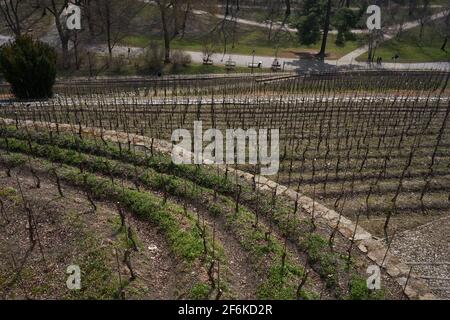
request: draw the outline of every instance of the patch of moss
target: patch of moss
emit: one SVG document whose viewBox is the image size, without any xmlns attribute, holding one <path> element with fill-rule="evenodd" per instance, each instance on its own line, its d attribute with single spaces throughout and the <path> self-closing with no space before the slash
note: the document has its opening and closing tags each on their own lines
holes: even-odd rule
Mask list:
<svg viewBox="0 0 450 320">
<path fill-rule="evenodd" d="M 351 279 L 349 285 L 349 293 L 346 299 L 355 300 L 380 300 L 384 299 L 385 295 L 384 290 L 369 290 L 367 284 L 366 279 L 363 278 L 357 275 L 353 275 Z"/>
<path fill-rule="evenodd" d="M 192 300 L 207 300 L 209 297 L 210 288 L 207 284 L 203 283 L 195 283 L 190 289 L 188 294 L 188 298 Z"/>
</svg>

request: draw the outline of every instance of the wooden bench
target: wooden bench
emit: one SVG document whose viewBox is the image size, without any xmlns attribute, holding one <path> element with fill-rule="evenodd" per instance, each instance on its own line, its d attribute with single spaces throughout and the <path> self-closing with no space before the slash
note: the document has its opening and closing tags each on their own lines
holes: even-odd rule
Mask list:
<svg viewBox="0 0 450 320">
<path fill-rule="evenodd" d="M 249 62 L 248 67 L 253 69 L 254 68 L 262 68 L 262 62 L 257 62 L 259 63 L 250 63 Z"/>
<path fill-rule="evenodd" d="M 236 62 L 231 60 L 227 60 L 229 61 L 226 61 L 225 65 L 225 69 L 228 71 L 234 70 L 236 67 Z"/>
<path fill-rule="evenodd" d="M 279 59 L 275 59 L 274 62 L 273 62 L 271 67 L 272 71 L 276 72 L 281 70 L 282 68 L 281 63 L 277 60 Z"/>
<path fill-rule="evenodd" d="M 204 58 L 203 61 L 203 65 L 213 65 L 213 61 L 210 59 Z"/>
</svg>

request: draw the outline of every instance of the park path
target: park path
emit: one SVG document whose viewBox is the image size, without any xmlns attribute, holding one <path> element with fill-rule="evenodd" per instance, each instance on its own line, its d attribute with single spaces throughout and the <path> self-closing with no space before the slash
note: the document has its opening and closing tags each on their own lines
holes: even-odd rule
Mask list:
<svg viewBox="0 0 450 320">
<path fill-rule="evenodd" d="M 298 71 L 302 73 L 332 71 L 339 67 L 366 69 L 408 70 L 431 70 L 450 71 L 450 62 L 405 63 L 384 63 L 380 66 L 376 66 L 363 62 L 356 61 L 355 59 L 369 50 L 367 45 L 353 51 L 337 60 L 325 60 L 324 62 L 316 60 L 302 60 L 298 58 L 277 58 L 285 71 Z M 257 56 L 237 54 L 215 54 L 212 58 L 215 65 L 225 65 L 228 60 L 234 61 L 238 67 L 247 67 L 251 62 L 261 63 L 263 68 L 270 68 L 276 57 L 264 56 Z M 411 29 L 420 25 L 420 21 L 416 20 L 400 25 L 390 27 L 386 32 L 382 41 L 386 41 L 394 38 L 397 30 L 401 27 L 403 31 Z M 136 47 L 116 46 L 113 51 L 116 56 L 120 55 L 127 56 L 129 49 L 131 55 L 135 56 L 141 54 L 144 49 Z M 59 39 L 54 27 L 41 40 L 55 46 L 59 43 Z M 191 57 L 194 63 L 203 63 L 203 53 L 196 51 L 186 51 Z M 99 53 L 107 53 L 106 46 L 92 46 L 88 48 L 89 51 Z M 450 12 L 444 11 L 431 16 L 427 21 L 432 21 L 443 18 Z M 257 22 L 243 19 L 237 19 L 243 22 L 258 26 L 269 26 L 266 24 L 261 24 Z M 0 35 L 0 45 L 12 39 L 8 36 Z M 203 11 L 195 10 L 198 13 L 209 14 Z M 220 15 L 223 19 L 226 16 Z"/>
<path fill-rule="evenodd" d="M 0 35 L 0 45 L 2 45 L 12 39 L 12 37 L 3 35 Z"/>
<path fill-rule="evenodd" d="M 368 44 L 353 51 L 337 60 L 326 60 L 322 67 L 313 62 L 307 63 L 297 64 L 298 59 L 277 59 L 285 66 L 285 70 L 293 70 L 303 66 L 303 69 L 309 70 L 320 69 L 328 69 L 339 66 L 372 67 L 363 62 L 356 61 L 357 58 L 369 50 Z M 447 62 L 437 63 L 386 63 L 382 66 L 377 68 L 392 69 L 420 69 L 449 70 L 450 66 Z M 224 19 L 238 23 L 253 26 L 270 29 L 280 27 L 280 23 L 264 23 L 218 14 L 213 15 L 220 19 Z M 400 28 L 404 31 L 414 28 L 420 25 L 420 20 L 416 20 L 392 26 L 386 29 L 382 42 L 392 39 Z M 253 61 L 253 56 L 243 55 L 228 55 L 235 61 L 237 65 L 246 67 L 249 62 Z M 264 67 L 270 67 L 275 58 L 271 58 L 263 57 L 255 57 L 255 61 L 262 62 Z M 429 17 L 427 21 L 432 21 L 443 18 L 450 12 L 448 11 L 442 11 Z M 193 14 L 204 15 L 208 15 L 208 12 L 200 10 L 193 10 Z M 189 52 L 193 57 L 193 61 L 202 62 L 203 56 L 200 60 L 195 53 Z M 351 32 L 358 34 L 368 33 L 367 30 L 356 29 Z M 283 30 L 296 33 L 296 29 L 283 26 Z M 336 29 L 329 32 L 332 33 L 337 33 Z M 221 58 L 220 62 L 223 62 L 223 58 Z"/>
<path fill-rule="evenodd" d="M 381 43 L 393 39 L 400 28 L 404 31 L 412 29 L 420 25 L 420 20 L 415 20 L 417 21 L 412 21 L 405 23 L 401 25 L 396 25 L 386 29 L 384 33 L 383 39 L 378 43 Z M 364 46 L 359 48 L 355 50 L 344 56 L 338 60 L 338 65 L 348 65 L 353 63 L 358 64 L 356 61 L 357 58 L 369 50 L 369 45 Z M 427 21 L 432 21 L 443 18 L 450 12 L 448 11 L 443 11 L 429 17 Z"/>
<path fill-rule="evenodd" d="M 413 63 L 385 63 L 381 66 L 373 66 L 363 62 L 341 63 L 337 60 L 327 60 L 323 62 L 316 60 L 303 60 L 296 58 L 277 58 L 285 71 L 297 71 L 301 73 L 316 72 L 323 72 L 336 70 L 339 67 L 366 69 L 409 70 L 429 70 L 450 71 L 450 62 Z M 238 67 L 246 67 L 253 62 L 261 64 L 263 68 L 270 68 L 275 58 L 268 56 L 258 56 L 235 54 L 216 54 L 211 57 L 215 65 L 225 65 L 228 60 L 234 61 Z M 121 55 L 127 57 L 129 48 L 131 56 L 136 56 L 144 52 L 143 48 L 120 46 L 116 46 L 113 51 L 114 55 L 119 56 Z M 199 64 L 203 63 L 203 53 L 195 51 L 183 51 L 191 56 L 192 62 Z M 89 51 L 107 55 L 107 49 L 105 45 L 100 46 L 93 46 L 89 48 Z"/>
<path fill-rule="evenodd" d="M 410 266 L 428 285 L 434 294 L 439 298 L 450 300 L 450 249 L 448 236 L 450 232 L 450 217 L 448 216 L 442 218 L 420 226 L 414 229 L 402 232 L 393 238 L 391 249 L 393 254 Z"/>
<path fill-rule="evenodd" d="M 297 29 L 289 27 L 290 26 L 284 25 L 283 26 L 278 22 L 273 22 L 267 21 L 266 23 L 234 17 L 230 15 L 226 16 L 222 14 L 213 14 L 213 16 L 222 20 L 226 20 L 240 24 L 258 27 L 266 29 L 270 29 L 274 30 L 274 29 L 282 27 L 282 30 L 287 32 L 296 33 Z M 197 15 L 212 15 L 205 11 L 199 10 L 193 10 L 192 12 Z M 355 29 L 351 33 L 360 34 L 367 33 L 367 30 Z M 333 34 L 337 34 L 337 30 L 331 30 L 330 33 Z"/>
<path fill-rule="evenodd" d="M 366 68 L 370 69 L 374 67 L 367 64 L 367 63 L 352 61 L 349 62 L 336 60 L 327 60 L 324 62 L 313 60 L 304 60 L 289 58 L 278 58 L 279 61 L 286 71 L 291 71 L 295 70 L 303 73 L 310 72 L 330 71 L 342 66 L 362 68 Z M 229 54 L 216 54 L 213 58 L 215 65 L 225 65 L 226 61 L 230 59 L 236 62 L 236 65 L 240 67 L 247 67 L 253 60 L 257 63 L 261 62 L 264 68 L 269 68 L 274 61 L 274 57 L 262 56 L 255 56 L 254 59 L 251 55 Z M 431 63 L 384 63 L 382 67 L 378 66 L 379 69 L 400 70 L 435 70 L 450 71 L 450 62 L 433 62 Z M 194 51 L 185 51 L 191 56 L 193 63 L 203 63 L 203 53 Z M 115 55 L 120 56 L 128 56 L 128 47 L 124 46 L 116 46 L 113 51 Z M 91 46 L 88 51 L 107 54 L 106 46 Z M 130 52 L 133 57 L 144 52 L 144 48 L 131 47 Z M 11 37 L 0 35 L 0 46 L 12 39 Z"/>
<path fill-rule="evenodd" d="M 279 22 L 271 21 L 260 22 L 252 20 L 244 19 L 235 17 L 231 15 L 217 14 L 212 14 L 203 10 L 195 9 L 191 12 L 196 15 L 211 15 L 217 18 L 222 20 L 226 20 L 240 24 L 258 27 L 271 30 L 282 27 L 282 30 L 293 33 L 297 32 L 297 28 L 292 28 L 287 25 L 283 25 Z M 355 34 L 367 34 L 369 30 L 361 29 L 352 29 L 351 32 Z M 240 6 L 239 8 L 256 9 L 261 7 L 249 6 Z M 156 1 L 146 0 L 142 0 L 143 2 L 154 5 Z M 430 8 L 441 8 L 441 5 L 431 5 Z M 338 34 L 337 30 L 330 30 L 329 33 L 332 34 Z M 417 23 L 416 27 L 420 22 L 417 21 L 411 23 Z M 218 7 L 223 8 L 224 6 L 218 5 Z M 411 22 L 405 24 L 406 27 Z M 397 25 L 392 28 L 398 27 Z M 357 9 L 356 7 L 352 9 Z"/>
<path fill-rule="evenodd" d="M 353 51 L 338 60 L 326 60 L 323 62 L 315 60 L 302 60 L 298 58 L 277 58 L 285 71 L 291 71 L 295 70 L 303 73 L 310 72 L 317 72 L 330 71 L 340 67 L 371 69 L 406 70 L 433 70 L 450 71 L 450 62 L 410 63 L 385 63 L 381 66 L 375 66 L 362 62 L 356 61 L 356 58 L 368 51 L 368 46 L 364 46 Z M 237 54 L 215 54 L 212 58 L 216 65 L 225 65 L 227 60 L 232 60 L 240 67 L 247 67 L 251 62 L 261 63 L 262 67 L 266 68 L 270 68 L 276 57 L 262 56 L 257 56 Z M 391 39 L 395 36 L 395 32 L 401 27 L 404 30 L 408 30 L 420 25 L 420 20 L 417 20 L 398 25 L 393 26 L 386 30 L 384 41 Z M 116 46 L 114 49 L 115 54 L 128 56 L 128 48 L 133 56 L 143 52 L 143 48 Z M 203 63 L 204 56 L 201 52 L 193 51 L 185 51 L 191 56 L 193 63 Z M 270 28 L 271 25 L 243 19 L 236 19 L 236 22 L 244 24 L 266 28 Z M 448 11 L 443 11 L 431 16 L 427 21 L 432 21 L 445 17 Z M 90 47 L 90 51 L 107 53 L 105 46 Z M 232 19 L 231 16 L 226 17 L 217 13 L 215 16 L 221 19 Z M 194 14 L 210 14 L 205 11 L 199 10 L 194 10 Z M 297 31 L 284 25 L 284 30 L 291 32 Z M 151 3 L 153 1 L 145 0 L 144 2 Z M 358 33 L 355 29 L 353 32 Z"/>
</svg>

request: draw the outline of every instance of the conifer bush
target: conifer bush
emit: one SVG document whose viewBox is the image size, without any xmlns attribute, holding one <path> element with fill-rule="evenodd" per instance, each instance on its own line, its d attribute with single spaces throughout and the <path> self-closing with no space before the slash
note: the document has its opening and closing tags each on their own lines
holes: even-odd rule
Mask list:
<svg viewBox="0 0 450 320">
<path fill-rule="evenodd" d="M 3 73 L 5 80 L 11 84 L 12 92 L 18 99 L 43 99 L 52 97 L 53 93 L 53 88 L 56 77 L 56 67 L 57 55 L 55 49 L 48 45 L 42 42 L 33 40 L 30 36 L 22 36 L 17 38 L 14 42 L 7 43 L 0 48 L 0 71 Z"/>
</svg>

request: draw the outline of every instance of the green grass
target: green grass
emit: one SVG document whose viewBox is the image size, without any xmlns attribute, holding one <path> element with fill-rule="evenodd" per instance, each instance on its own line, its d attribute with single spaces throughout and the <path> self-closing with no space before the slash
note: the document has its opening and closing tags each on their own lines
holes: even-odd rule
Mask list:
<svg viewBox="0 0 450 320">
<path fill-rule="evenodd" d="M 260 28 L 254 28 L 250 31 L 241 31 L 234 48 L 230 44 L 227 49 L 227 54 L 234 54 L 251 55 L 254 49 L 257 56 L 277 56 L 277 45 L 273 41 L 268 41 L 267 30 Z M 319 52 L 321 42 L 308 46 L 303 46 L 299 44 L 296 34 L 282 35 L 279 37 L 280 41 L 278 52 L 279 57 L 295 57 L 295 54 L 301 52 Z M 327 53 L 330 54 L 330 58 L 339 58 L 356 49 L 362 44 L 360 37 L 356 37 L 356 41 L 349 41 L 343 46 L 337 46 L 335 43 L 335 35 L 330 34 L 327 46 Z M 146 47 L 152 41 L 162 45 L 162 41 L 160 37 L 153 35 L 140 33 L 126 36 L 122 41 L 123 45 L 134 47 Z M 191 36 L 180 39 L 175 39 L 171 44 L 172 48 L 189 51 L 196 51 L 200 52 L 203 50 L 202 41 L 202 36 Z M 219 46 L 217 49 L 218 53 L 212 58 L 216 60 L 222 57 L 223 47 Z"/>
<path fill-rule="evenodd" d="M 159 198 L 149 193 L 142 193 L 128 188 L 120 189 L 122 188 L 105 179 L 98 178 L 93 174 L 86 173 L 82 174 L 71 166 L 71 169 L 62 170 L 61 177 L 73 184 L 88 189 L 93 195 L 99 198 L 108 197 L 116 201 L 118 201 L 137 216 L 146 220 L 151 221 L 159 225 L 161 229 L 165 232 L 173 251 L 176 255 L 181 257 L 187 262 L 192 262 L 203 255 L 202 239 L 193 223 L 194 219 L 192 215 L 186 217 L 190 225 L 181 228 L 177 217 L 184 216 L 184 211 L 181 207 L 171 203 L 162 204 Z M 8 148 L 2 141 L 0 143 L 2 147 L 23 153 L 30 152 L 37 156 L 66 164 L 72 166 L 89 165 L 91 172 L 106 172 L 113 166 L 107 161 L 102 162 L 99 158 L 95 161 L 91 162 L 81 154 L 71 150 L 66 150 L 47 145 L 48 146 L 31 143 L 32 151 L 29 150 L 29 146 L 23 141 L 12 139 L 8 139 Z"/>
<path fill-rule="evenodd" d="M 236 30 L 233 30 L 233 23 L 224 24 L 223 33 L 218 32 L 217 24 L 222 20 L 212 17 L 192 15 L 190 25 L 182 39 L 178 38 L 174 39 L 171 44 L 173 49 L 188 50 L 202 52 L 204 39 L 214 39 L 218 53 L 213 59 L 217 60 L 222 57 L 224 49 L 224 34 L 227 34 L 227 54 L 236 54 L 251 55 L 254 49 L 257 56 L 275 56 L 279 47 L 279 57 L 296 57 L 295 53 L 302 52 L 318 52 L 322 41 L 310 46 L 301 46 L 296 33 L 276 33 L 276 27 L 272 32 L 271 40 L 269 40 L 269 29 L 260 27 L 238 24 Z M 131 22 L 129 31 L 121 41 L 121 44 L 136 47 L 146 47 L 152 41 L 163 44 L 162 38 L 161 24 L 155 23 L 149 28 L 149 21 L 160 21 L 160 14 L 156 9 L 147 7 Z M 336 35 L 330 34 L 327 49 L 332 59 L 339 58 L 361 46 L 360 37 L 356 36 L 356 41 L 350 41 L 341 47 L 335 45 Z M 266 14 L 264 10 L 243 9 L 238 16 L 242 18 L 260 21 L 264 20 Z M 274 19 L 280 19 L 284 17 L 283 13 Z M 211 30 L 216 30 L 212 35 Z"/>
<path fill-rule="evenodd" d="M 189 65 L 174 69 L 172 64 L 165 65 L 161 75 L 189 75 L 212 74 L 241 73 L 250 73 L 251 69 L 244 67 L 237 67 L 229 73 L 223 65 L 206 65 L 195 63 L 188 64 Z M 142 64 L 142 58 L 137 58 L 128 60 L 124 58 L 120 60 L 120 58 L 116 58 L 117 62 L 114 63 L 110 68 L 106 68 L 106 58 L 98 56 L 96 58 L 98 68 L 94 74 L 97 76 L 125 76 L 144 75 L 135 66 Z M 60 78 L 75 77 L 83 77 L 90 76 L 88 66 L 83 66 L 78 70 L 66 70 L 61 68 L 57 71 Z M 257 69 L 254 69 L 254 73 L 260 73 L 271 72 L 270 69 L 265 68 Z"/>
<path fill-rule="evenodd" d="M 46 157 L 58 162 L 76 166 L 83 162 L 85 170 L 119 177 L 131 172 L 130 180 L 136 179 L 148 189 L 164 191 L 173 196 L 208 206 L 209 213 L 215 217 L 223 216 L 227 223 L 227 227 L 237 234 L 243 248 L 250 253 L 257 266 L 264 257 L 272 257 L 272 268 L 279 267 L 283 249 L 274 239 L 265 240 L 264 229 L 253 229 L 254 215 L 243 206 L 240 206 L 238 215 L 234 215 L 234 188 L 230 181 L 195 166 L 178 166 L 161 156 L 145 158 L 139 153 L 135 154 L 126 150 L 119 151 L 116 146 L 110 145 L 96 144 L 88 139 L 79 140 L 79 138 L 62 135 L 50 139 L 48 135 L 41 133 L 31 133 L 31 139 L 45 145 L 32 144 L 32 154 L 41 157 Z M 270 217 L 278 226 L 282 227 L 291 240 L 297 243 L 308 256 L 309 262 L 326 283 L 327 287 L 340 297 L 338 278 L 339 273 L 344 267 L 345 258 L 336 253 L 330 252 L 327 240 L 318 234 L 310 234 L 304 231 L 312 229 L 306 220 L 289 219 L 288 209 L 276 202 L 275 207 Z M 286 274 L 280 277 L 271 277 L 269 271 L 267 280 L 259 287 L 258 295 L 263 298 L 274 298 L 291 299 L 295 293 L 292 284 L 294 278 L 298 276 L 293 265 L 287 264 Z M 27 135 L 10 126 L 0 130 L 0 136 L 26 139 Z M 24 140 L 20 142 L 13 138 L 8 138 L 9 150 L 24 152 L 30 150 Z M 242 201 L 251 207 L 253 193 L 248 185 L 242 185 Z M 259 210 L 266 215 L 271 211 L 270 196 L 266 200 L 259 199 Z M 213 188 L 220 194 L 213 205 Z M 0 140 L 0 147 L 6 143 Z M 144 167 L 134 168 L 132 164 Z M 69 149 L 60 149 L 56 146 Z M 115 160 L 129 162 L 124 163 Z"/>
<path fill-rule="evenodd" d="M 224 251 L 220 244 L 216 241 L 213 249 L 209 233 L 207 231 L 207 255 L 203 249 L 203 240 L 198 229 L 196 228 L 193 213 L 184 211 L 180 206 L 172 202 L 161 202 L 160 198 L 150 193 L 137 191 L 126 187 L 124 188 L 104 178 L 100 178 L 91 173 L 80 173 L 78 169 L 72 166 L 63 165 L 56 170 L 61 180 L 73 186 L 84 190 L 96 198 L 118 202 L 131 212 L 141 219 L 155 223 L 165 235 L 174 254 L 182 259 L 189 268 L 195 260 L 207 263 L 214 257 L 225 263 Z M 48 151 L 49 158 L 54 159 L 64 157 L 68 163 L 75 163 L 79 161 L 84 161 L 82 156 L 72 152 L 67 153 L 56 148 Z M 92 270 L 92 274 L 101 273 L 94 278 L 103 281 L 105 268 L 100 264 L 103 259 L 89 259 L 89 264 L 84 269 Z M 51 170 L 52 164 L 46 160 L 40 159 L 37 163 L 46 172 Z M 4 165 L 11 166 L 10 158 L 20 156 L 12 153 L 4 156 L 0 159 Z M 18 151 L 26 146 L 21 143 L 16 143 L 11 140 L 10 147 Z M 33 144 L 33 151 L 39 150 L 39 145 Z M 99 252 L 91 252 L 96 257 L 101 258 Z M 103 295 L 112 292 L 105 286 L 105 291 Z M 226 279 L 222 279 L 222 287 L 226 287 Z M 36 170 L 36 164 L 29 165 Z M 184 221 L 178 221 L 180 217 L 184 217 Z"/>
<path fill-rule="evenodd" d="M 115 299 L 119 298 L 119 291 L 120 285 L 118 280 L 111 270 L 107 263 L 108 259 L 108 254 L 107 249 L 99 245 L 92 235 L 88 235 L 80 245 L 85 249 L 83 260 L 80 266 L 82 273 L 82 286 L 80 291 L 70 291 L 68 294 L 68 298 L 73 299 L 85 299 L 89 300 L 96 299 Z"/>
<path fill-rule="evenodd" d="M 70 209 L 66 213 L 64 217 L 64 225 L 80 234 L 80 239 L 76 242 L 78 254 L 73 255 L 71 258 L 74 264 L 79 264 L 82 273 L 81 278 L 81 290 L 67 290 L 65 296 L 68 299 L 118 299 L 120 291 L 120 283 L 116 272 L 110 269 L 113 257 L 110 249 L 103 245 L 92 231 L 86 224 L 83 218 L 74 210 Z"/>
<path fill-rule="evenodd" d="M 207 300 L 209 295 L 210 287 L 207 285 L 203 283 L 195 283 L 191 288 L 188 295 L 189 299 L 196 300 Z"/>
<path fill-rule="evenodd" d="M 195 64 L 191 64 L 183 67 L 179 70 L 175 71 L 171 70 L 171 66 L 166 67 L 164 74 L 192 75 L 203 74 L 223 74 L 228 73 L 224 66 L 218 65 L 209 65 Z M 244 67 L 237 67 L 230 73 L 250 73 L 251 69 Z M 262 69 L 256 68 L 258 69 L 254 69 L 254 73 L 261 73 L 270 72 L 270 69 L 260 68 Z"/>
<path fill-rule="evenodd" d="M 267 8 L 262 7 L 260 8 L 240 8 L 239 13 L 239 18 L 244 19 L 255 21 L 262 23 L 263 23 L 270 18 L 274 21 L 280 22 L 283 20 L 284 16 L 284 10 L 280 10 L 279 12 L 275 14 L 271 17 L 268 17 L 268 12 Z"/>
<path fill-rule="evenodd" d="M 296 299 L 296 286 L 303 271 L 300 266 L 296 266 L 291 258 L 287 256 L 285 269 L 281 270 L 282 245 L 273 238 L 266 239 L 266 229 L 253 229 L 253 214 L 241 205 L 238 215 L 234 214 L 234 202 L 228 198 L 219 195 L 215 205 L 211 205 L 209 209 L 212 216 L 223 215 L 227 223 L 227 227 L 235 233 L 243 248 L 250 253 L 254 264 L 258 266 L 264 266 L 266 259 L 270 265 L 269 270 L 257 268 L 259 273 L 263 276 L 267 273 L 268 277 L 260 286 L 257 295 L 264 299 Z M 200 256 L 203 248 L 199 245 L 195 231 L 190 238 L 186 236 L 187 229 L 181 234 L 174 229 L 167 216 L 160 210 L 160 204 L 155 201 L 148 201 L 148 196 L 137 191 L 126 189 L 121 192 L 108 182 L 97 183 L 91 174 L 86 173 L 89 189 L 100 197 L 106 194 L 117 197 L 122 204 L 137 215 L 156 222 L 165 230 L 170 242 L 175 245 L 171 248 L 175 253 L 190 261 Z M 61 149 L 54 146 L 31 143 L 32 149 L 31 153 L 39 157 L 48 158 L 56 162 L 76 167 L 83 163 L 84 169 L 90 172 L 96 172 L 107 175 L 110 169 L 111 174 L 118 177 L 133 171 L 133 166 L 94 156 L 90 156 L 71 150 Z M 162 191 L 174 196 L 196 203 L 212 203 L 213 191 L 196 185 L 192 182 L 182 180 L 173 176 L 168 176 L 148 169 L 141 173 L 132 174 L 129 178 L 136 179 L 147 188 Z M 226 183 L 219 183 L 223 180 L 216 176 L 209 178 L 201 175 L 194 169 L 190 174 L 194 174 L 206 185 L 220 185 L 225 191 L 231 187 Z M 9 150 L 25 153 L 30 148 L 25 142 L 10 138 L 8 142 Z M 201 297 L 205 292 L 199 288 L 193 288 L 192 296 Z M 301 294 L 304 299 L 314 297 L 312 293 L 302 290 Z M 160 163 L 158 169 L 162 169 L 163 165 L 155 158 L 155 164 Z M 70 181 L 77 181 L 71 173 L 69 177 Z M 218 248 L 218 255 L 223 257 L 223 252 Z M 0 146 L 4 148 L 4 142 L 0 140 Z M 178 211 L 172 207 L 173 212 Z M 80 146 L 84 144 L 81 140 Z"/>
<path fill-rule="evenodd" d="M 7 188 L 0 188 L 0 197 L 1 199 L 12 200 L 18 200 L 17 195 L 17 190 L 13 188 L 9 187 L 5 187 Z"/>
<path fill-rule="evenodd" d="M 356 275 L 351 278 L 349 285 L 350 291 L 346 299 L 353 300 L 385 300 L 385 292 L 382 290 L 377 290 L 373 291 L 369 290 L 367 286 L 366 279 Z"/>
<path fill-rule="evenodd" d="M 28 134 L 32 140 L 38 142 L 30 144 L 34 155 L 51 159 L 56 162 L 68 164 L 77 167 L 82 162 L 86 171 L 101 173 L 106 176 L 112 175 L 116 177 L 127 175 L 130 181 L 137 181 L 148 190 L 166 191 L 171 196 L 207 207 L 210 215 L 217 218 L 224 217 L 229 230 L 236 234 L 242 247 L 249 253 L 255 265 L 260 265 L 261 260 L 270 257 L 272 262 L 268 267 L 279 268 L 283 249 L 275 239 L 265 240 L 264 228 L 253 229 L 254 215 L 245 207 L 252 208 L 255 200 L 250 185 L 242 185 L 242 196 L 238 214 L 234 215 L 234 189 L 233 182 L 206 169 L 195 166 L 179 166 L 172 163 L 169 158 L 159 155 L 146 157 L 138 151 L 135 153 L 124 148 L 120 149 L 112 143 L 99 144 L 89 139 L 84 139 L 66 134 L 51 137 L 45 132 L 32 132 Z M 285 207 L 278 202 L 274 204 L 274 209 L 271 214 L 270 195 L 266 198 L 262 197 L 258 200 L 260 213 L 271 219 L 306 253 L 313 268 L 322 278 L 330 291 L 336 292 L 336 296 L 341 298 L 348 295 L 353 295 L 352 300 L 362 296 L 357 282 L 354 286 L 355 293 L 342 292 L 339 283 L 339 275 L 345 268 L 346 257 L 330 251 L 327 240 L 317 234 L 310 234 L 307 230 L 312 230 L 308 220 L 290 219 L 288 214 L 292 208 Z M 291 299 L 295 293 L 293 283 L 299 276 L 291 270 L 292 264 L 287 263 L 285 276 L 278 277 L 278 273 L 271 274 L 269 269 L 262 273 L 266 280 L 259 288 L 258 295 L 263 298 L 274 298 Z M 30 148 L 26 143 L 28 135 L 12 126 L 6 126 L 0 129 L 0 137 L 11 137 L 0 141 L 0 146 L 6 146 L 6 140 L 11 151 L 27 152 Z M 213 189 L 217 191 L 218 197 L 213 201 Z M 302 298 L 308 298 L 309 292 L 302 292 L 307 295 Z M 355 273 L 353 261 L 350 266 Z"/>
<path fill-rule="evenodd" d="M 310 234 L 304 242 L 303 245 L 308 254 L 309 260 L 312 264 L 316 264 L 317 266 L 315 270 L 318 272 L 325 281 L 328 288 L 334 288 L 338 289 L 338 281 L 337 277 L 338 273 L 337 270 L 339 267 L 340 260 L 337 254 L 329 253 L 327 241 L 321 236 L 317 234 Z"/>
<path fill-rule="evenodd" d="M 447 53 L 440 49 L 445 39 L 431 26 L 425 26 L 422 39 L 420 41 L 420 27 L 414 28 L 403 33 L 400 37 L 392 39 L 381 44 L 375 55 L 383 58 L 383 62 L 393 62 L 392 58 L 395 54 L 399 54 L 400 58 L 396 62 L 403 63 L 426 62 L 450 62 L 450 44 L 447 45 Z M 367 52 L 356 59 L 359 61 L 367 61 Z"/>
</svg>

